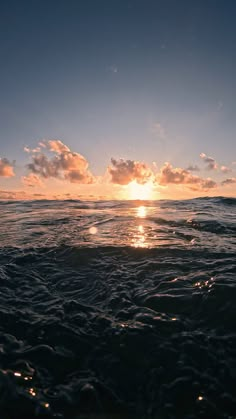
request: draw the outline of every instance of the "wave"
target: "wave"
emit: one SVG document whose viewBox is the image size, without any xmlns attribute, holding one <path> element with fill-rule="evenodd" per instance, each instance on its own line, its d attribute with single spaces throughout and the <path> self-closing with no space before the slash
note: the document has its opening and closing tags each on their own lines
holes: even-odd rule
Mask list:
<svg viewBox="0 0 236 419">
<path fill-rule="evenodd" d="M 236 383 L 235 364 L 236 355 L 235 314 L 236 285 L 235 199 L 217 197 L 183 201 L 145 202 L 140 212 L 140 202 L 67 202 L 36 202 L 1 203 L 0 242 L 0 309 L 1 323 L 0 346 L 0 415 L 5 419 L 61 418 L 70 419 L 99 417 L 148 419 L 165 418 L 234 418 L 236 409 L 235 388 Z"/>
</svg>

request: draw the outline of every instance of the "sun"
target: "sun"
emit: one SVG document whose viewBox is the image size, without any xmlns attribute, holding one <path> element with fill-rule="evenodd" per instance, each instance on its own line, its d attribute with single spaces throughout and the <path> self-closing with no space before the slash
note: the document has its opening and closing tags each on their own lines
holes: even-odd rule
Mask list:
<svg viewBox="0 0 236 419">
<path fill-rule="evenodd" d="M 139 184 L 135 181 L 131 181 L 127 186 L 127 192 L 126 190 L 127 195 L 127 199 L 136 200 L 136 199 L 145 200 L 153 199 L 153 184 L 152 182 L 148 182 L 144 184 Z"/>
</svg>

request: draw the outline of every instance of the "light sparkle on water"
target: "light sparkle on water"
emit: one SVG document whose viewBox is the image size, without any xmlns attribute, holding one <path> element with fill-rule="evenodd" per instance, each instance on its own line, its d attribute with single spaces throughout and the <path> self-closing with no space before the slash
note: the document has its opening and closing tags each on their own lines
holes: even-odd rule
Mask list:
<svg viewBox="0 0 236 419">
<path fill-rule="evenodd" d="M 93 235 L 97 234 L 98 229 L 94 226 L 89 228 L 89 232 L 92 236 Z"/>
<path fill-rule="evenodd" d="M 146 216 L 146 207 L 144 206 L 139 206 L 137 209 L 137 217 L 141 218 L 145 218 Z"/>
</svg>

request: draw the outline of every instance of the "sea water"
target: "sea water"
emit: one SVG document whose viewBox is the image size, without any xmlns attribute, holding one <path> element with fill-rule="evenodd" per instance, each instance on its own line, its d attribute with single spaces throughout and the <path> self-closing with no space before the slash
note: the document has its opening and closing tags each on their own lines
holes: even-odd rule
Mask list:
<svg viewBox="0 0 236 419">
<path fill-rule="evenodd" d="M 236 418 L 236 199 L 219 197 L 177 201 L 25 201 L 0 201 L 0 419 L 55 418 L 157 418 L 161 419 L 222 418 Z"/>
</svg>

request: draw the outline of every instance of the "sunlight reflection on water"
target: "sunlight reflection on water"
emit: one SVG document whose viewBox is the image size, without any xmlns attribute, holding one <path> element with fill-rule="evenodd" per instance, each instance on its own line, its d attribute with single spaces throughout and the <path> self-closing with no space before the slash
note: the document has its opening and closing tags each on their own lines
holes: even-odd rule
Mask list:
<svg viewBox="0 0 236 419">
<path fill-rule="evenodd" d="M 148 247 L 146 239 L 146 235 L 145 233 L 144 226 L 141 224 L 139 224 L 135 229 L 132 235 L 131 244 L 132 247 L 139 247 L 144 248 Z M 136 208 L 136 217 L 141 218 L 145 218 L 147 214 L 146 207 L 144 206 L 140 206 Z"/>
<path fill-rule="evenodd" d="M 141 218 L 145 218 L 147 214 L 147 211 L 145 206 L 141 206 L 137 207 L 137 217 Z"/>
</svg>

